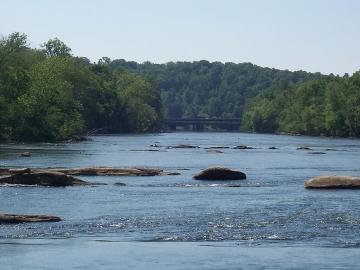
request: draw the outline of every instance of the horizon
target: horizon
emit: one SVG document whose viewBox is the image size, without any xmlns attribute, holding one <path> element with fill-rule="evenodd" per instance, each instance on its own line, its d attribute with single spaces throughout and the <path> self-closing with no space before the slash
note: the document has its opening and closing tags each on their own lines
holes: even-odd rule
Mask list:
<svg viewBox="0 0 360 270">
<path fill-rule="evenodd" d="M 289 3 L 284 0 L 275 0 L 271 1 L 258 0 L 250 2 L 244 1 L 226 0 L 220 4 L 214 0 L 201 0 L 194 3 L 189 0 L 168 2 L 163 0 L 156 0 L 149 2 L 139 0 L 133 1 L 126 0 L 120 2 L 108 0 L 100 4 L 95 0 L 87 1 L 81 0 L 74 2 L 67 0 L 61 2 L 40 0 L 32 3 L 20 0 L 2 0 L 3 13 L 0 19 L 2 27 L 0 34 L 6 36 L 13 32 L 25 33 L 28 37 L 32 47 L 38 47 L 49 39 L 57 37 L 70 47 L 75 56 L 86 57 L 95 62 L 105 56 L 111 59 L 125 59 L 139 63 L 148 62 L 162 64 L 170 62 L 191 62 L 205 60 L 211 62 L 251 63 L 257 66 L 274 69 L 338 75 L 351 74 L 360 70 L 360 53 L 357 49 L 360 45 L 360 37 L 356 34 L 360 19 L 356 14 L 360 8 L 360 2 L 353 0 L 319 0 L 314 3 L 309 0 Z"/>
</svg>

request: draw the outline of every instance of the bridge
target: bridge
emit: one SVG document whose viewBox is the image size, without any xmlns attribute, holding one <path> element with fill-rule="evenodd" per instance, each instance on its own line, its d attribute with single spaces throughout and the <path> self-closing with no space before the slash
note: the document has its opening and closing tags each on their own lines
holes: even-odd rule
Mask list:
<svg viewBox="0 0 360 270">
<path fill-rule="evenodd" d="M 164 125 L 165 129 L 170 130 L 175 130 L 179 127 L 182 127 L 184 129 L 190 129 L 194 131 L 202 131 L 209 128 L 221 130 L 234 131 L 239 130 L 241 123 L 241 118 L 229 118 L 225 119 L 213 118 L 169 118 L 164 120 Z"/>
</svg>

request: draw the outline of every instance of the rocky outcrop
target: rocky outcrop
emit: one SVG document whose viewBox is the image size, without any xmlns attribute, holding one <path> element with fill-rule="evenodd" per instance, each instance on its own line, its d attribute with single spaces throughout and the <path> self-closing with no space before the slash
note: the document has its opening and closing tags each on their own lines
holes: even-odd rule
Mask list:
<svg viewBox="0 0 360 270">
<path fill-rule="evenodd" d="M 312 178 L 305 182 L 305 188 L 324 188 L 341 189 L 345 188 L 350 189 L 360 189 L 360 177 L 342 176 L 318 176 L 320 177 L 316 177 Z"/>
<path fill-rule="evenodd" d="M 5 214 L 0 214 L 0 224 L 13 224 L 31 222 L 31 223 L 36 222 L 57 222 L 61 221 L 61 218 L 55 216 L 37 215 L 23 215 Z"/>
<path fill-rule="evenodd" d="M 73 177 L 60 172 L 50 171 L 33 171 L 29 169 L 23 169 L 21 170 L 9 170 L 10 175 L 6 176 L 0 178 L 0 184 L 23 185 L 51 186 L 52 187 L 77 186 L 89 185 L 90 183 Z"/>
<path fill-rule="evenodd" d="M 240 171 L 232 170 L 228 168 L 220 167 L 212 167 L 202 171 L 198 174 L 193 177 L 194 179 L 199 180 L 241 180 L 246 179 L 246 174 Z"/>
<path fill-rule="evenodd" d="M 60 168 L 55 168 L 47 169 L 47 171 L 54 172 L 59 172 L 68 175 L 73 175 L 80 176 L 78 175 L 99 176 L 155 176 L 164 174 L 163 170 L 155 168 L 137 168 L 139 167 L 131 168 L 109 167 L 86 167 L 82 168 L 72 168 L 68 169 Z"/>
</svg>

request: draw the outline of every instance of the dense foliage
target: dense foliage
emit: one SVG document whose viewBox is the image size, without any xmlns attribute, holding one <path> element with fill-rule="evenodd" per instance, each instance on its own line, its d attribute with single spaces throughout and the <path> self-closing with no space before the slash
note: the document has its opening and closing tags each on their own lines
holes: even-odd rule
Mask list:
<svg viewBox="0 0 360 270">
<path fill-rule="evenodd" d="M 346 75 L 342 78 L 332 76 L 317 80 L 313 80 L 294 87 L 284 89 L 276 88 L 269 90 L 255 98 L 248 104 L 246 112 L 244 115 L 243 125 L 249 130 L 256 132 L 285 132 L 312 135 L 339 136 L 351 136 L 360 137 L 360 71 L 350 77 Z"/>
<path fill-rule="evenodd" d="M 198 117 L 221 118 L 241 118 L 248 99 L 256 96 L 267 88 L 277 86 L 275 87 L 285 88 L 311 79 L 323 77 L 319 74 L 313 74 L 301 71 L 294 72 L 277 70 L 277 69 L 264 68 L 248 63 L 239 64 L 202 61 L 194 62 L 181 62 L 162 64 L 154 64 L 147 62 L 140 64 L 123 60 L 114 60 L 110 64 L 114 71 L 121 68 L 131 72 L 152 77 L 154 79 L 161 91 L 166 117 Z"/>
<path fill-rule="evenodd" d="M 13 33 L 6 38 L 0 39 L 0 141 L 54 141 L 68 139 L 87 131 L 106 127 L 108 131 L 117 132 L 144 132 L 158 129 L 161 123 L 162 111 L 159 92 L 152 81 L 138 75 L 128 73 L 123 70 L 114 71 L 110 68 L 108 59 L 104 58 L 92 65 L 88 59 L 71 56 L 71 49 L 58 39 L 53 39 L 43 44 L 42 49 L 32 49 L 28 47 L 26 35 L 17 33 Z"/>
<path fill-rule="evenodd" d="M 284 132 L 314 135 L 341 136 L 360 136 L 360 72 L 350 76 L 339 77 L 308 73 L 303 71 L 292 72 L 260 67 L 249 63 L 238 64 L 202 61 L 194 62 L 170 62 L 165 64 L 139 63 L 122 60 L 112 60 L 105 57 L 93 64 L 86 58 L 72 56 L 70 48 L 56 38 L 44 43 L 40 49 L 31 49 L 27 43 L 27 38 L 24 34 L 14 33 L 0 40 L 0 141 L 50 141 L 65 140 L 92 130 L 105 129 L 110 132 L 144 132 L 158 130 L 161 126 L 163 114 L 168 118 L 189 117 L 226 118 L 241 118 L 243 128 L 256 132 Z"/>
</svg>

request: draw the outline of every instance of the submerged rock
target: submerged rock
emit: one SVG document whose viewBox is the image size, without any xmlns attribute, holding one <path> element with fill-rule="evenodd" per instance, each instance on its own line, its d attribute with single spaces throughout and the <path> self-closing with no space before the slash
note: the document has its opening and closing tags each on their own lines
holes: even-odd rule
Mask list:
<svg viewBox="0 0 360 270">
<path fill-rule="evenodd" d="M 213 146 L 205 148 L 206 149 L 212 150 L 213 149 L 228 149 L 231 147 L 225 146 Z"/>
<path fill-rule="evenodd" d="M 31 153 L 29 152 L 22 152 L 21 154 L 20 152 L 18 156 L 21 157 L 31 157 Z"/>
<path fill-rule="evenodd" d="M 325 152 L 315 151 L 313 152 L 309 152 L 309 154 L 319 155 L 326 154 Z"/>
<path fill-rule="evenodd" d="M 309 147 L 303 146 L 299 147 L 298 146 L 297 150 L 313 150 Z"/>
<path fill-rule="evenodd" d="M 23 173 L 18 170 L 17 169 L 16 173 L 0 178 L 0 184 L 25 185 L 50 186 L 54 187 L 73 186 L 89 185 L 90 183 L 73 177 L 60 172 L 44 171 L 29 171 L 29 169 L 23 169 Z M 9 170 L 10 173 L 14 170 Z"/>
<path fill-rule="evenodd" d="M 201 148 L 198 146 L 191 145 L 185 144 L 179 144 L 181 145 L 169 146 L 168 145 L 167 149 L 192 149 Z"/>
<path fill-rule="evenodd" d="M 205 152 L 209 153 L 213 153 L 215 154 L 218 153 L 224 153 L 222 151 L 215 149 L 210 149 Z"/>
<path fill-rule="evenodd" d="M 193 177 L 194 179 L 199 180 L 241 180 L 246 179 L 246 174 L 240 171 L 232 170 L 228 168 L 220 167 L 212 167 L 202 171 L 198 174 Z"/>
<path fill-rule="evenodd" d="M 340 189 L 344 188 L 351 189 L 360 189 L 360 177 L 344 176 L 318 176 L 320 177 L 315 177 L 310 179 L 305 182 L 305 188 L 331 188 L 336 189 L 336 188 Z"/>
<path fill-rule="evenodd" d="M 155 143 L 153 144 L 151 144 L 150 147 L 160 148 L 161 146 Z"/>
<path fill-rule="evenodd" d="M 29 222 L 33 223 L 34 222 L 57 222 L 61 221 L 61 218 L 55 216 L 37 215 L 23 215 L 5 214 L 0 214 L 0 224 L 13 224 Z"/>
<path fill-rule="evenodd" d="M 117 182 L 113 184 L 116 186 L 126 186 L 126 184 L 121 182 Z"/>
<path fill-rule="evenodd" d="M 181 175 L 181 173 L 177 172 L 169 172 L 165 174 L 171 176 Z"/>
<path fill-rule="evenodd" d="M 128 151 L 137 152 L 160 152 L 160 150 L 158 149 L 142 149 L 144 150 L 140 149 L 133 149 Z"/>
<path fill-rule="evenodd" d="M 11 174 L 17 174 L 30 173 L 31 171 L 31 169 L 29 168 L 15 168 L 13 169 L 8 169 L 8 173 Z"/>
<path fill-rule="evenodd" d="M 254 149 L 256 148 L 244 145 L 239 145 L 232 148 L 234 149 L 238 149 L 243 150 L 250 149 Z"/>
</svg>

